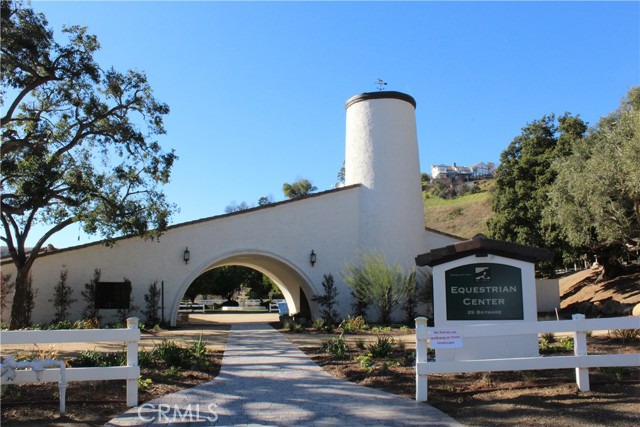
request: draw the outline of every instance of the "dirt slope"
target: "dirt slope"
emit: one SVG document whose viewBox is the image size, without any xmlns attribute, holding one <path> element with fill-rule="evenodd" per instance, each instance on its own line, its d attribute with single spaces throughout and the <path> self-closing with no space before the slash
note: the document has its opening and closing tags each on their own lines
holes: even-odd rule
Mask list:
<svg viewBox="0 0 640 427">
<path fill-rule="evenodd" d="M 614 279 L 598 282 L 596 280 L 599 274 L 599 270 L 586 270 L 567 277 L 560 280 L 560 287 L 561 309 L 570 312 L 579 312 L 589 315 L 613 316 L 630 314 L 634 306 L 640 303 L 640 265 L 627 267 L 625 274 Z"/>
</svg>

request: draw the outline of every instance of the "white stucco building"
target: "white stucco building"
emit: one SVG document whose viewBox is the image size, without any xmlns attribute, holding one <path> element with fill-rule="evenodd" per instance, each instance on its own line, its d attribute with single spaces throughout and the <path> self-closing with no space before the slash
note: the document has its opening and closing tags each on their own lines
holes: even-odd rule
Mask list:
<svg viewBox="0 0 640 427">
<path fill-rule="evenodd" d="M 332 273 L 339 289 L 339 313 L 344 316 L 352 311 L 350 291 L 339 277 L 345 263 L 356 261 L 360 250 L 374 250 L 383 253 L 389 262 L 399 262 L 408 269 L 413 268 L 416 255 L 454 243 L 455 238 L 425 229 L 422 200 L 415 115 L 416 101 L 408 95 L 397 92 L 374 92 L 354 96 L 346 102 L 346 130 L 345 187 L 239 212 L 202 219 L 171 226 L 157 242 L 133 237 L 120 238 L 112 248 L 96 243 L 48 252 L 37 259 L 32 269 L 33 287 L 38 289 L 32 320 L 37 323 L 50 322 L 55 310 L 50 300 L 61 269 L 68 269 L 67 284 L 74 288 L 74 298 L 79 299 L 72 307 L 72 317 L 78 318 L 85 304 L 79 294 L 92 277 L 95 269 L 101 269 L 101 281 L 117 282 L 127 278 L 132 282 L 133 303 L 142 307 L 150 282 L 164 283 L 165 317 L 175 324 L 180 301 L 192 281 L 207 270 L 226 265 L 240 265 L 253 268 L 269 276 L 283 291 L 291 312 L 317 315 L 318 309 L 310 298 L 321 291 L 322 275 Z M 12 262 L 5 258 L 2 262 L 2 272 L 15 274 Z M 187 264 L 182 257 L 187 246 L 191 254 Z M 308 261 L 312 249 L 317 256 L 315 265 Z M 116 310 L 101 310 L 106 320 Z M 9 313 L 2 313 L 3 320 L 7 321 Z"/>
</svg>

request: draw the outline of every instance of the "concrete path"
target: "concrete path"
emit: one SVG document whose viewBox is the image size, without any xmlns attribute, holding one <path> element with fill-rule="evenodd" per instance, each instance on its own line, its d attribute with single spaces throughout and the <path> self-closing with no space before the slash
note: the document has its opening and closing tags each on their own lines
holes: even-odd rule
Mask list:
<svg viewBox="0 0 640 427">
<path fill-rule="evenodd" d="M 334 377 L 326 373 L 278 332 L 266 324 L 235 324 L 230 331 L 220 373 L 213 381 L 151 401 L 130 410 L 105 425 L 110 426 L 262 426 L 318 427 L 421 426 L 457 427 L 462 426 L 445 414 L 426 404 L 354 384 Z"/>
</svg>

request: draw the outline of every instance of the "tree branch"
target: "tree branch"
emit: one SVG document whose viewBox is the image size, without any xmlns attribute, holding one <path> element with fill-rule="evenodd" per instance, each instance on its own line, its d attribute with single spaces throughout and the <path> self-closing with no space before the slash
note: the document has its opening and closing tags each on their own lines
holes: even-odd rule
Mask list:
<svg viewBox="0 0 640 427">
<path fill-rule="evenodd" d="M 0 118 L 0 127 L 3 127 L 12 120 L 12 117 L 14 112 L 20 104 L 26 95 L 40 86 L 50 81 L 61 80 L 52 75 L 50 75 L 45 77 L 41 77 L 25 87 L 20 92 L 16 97 L 7 111 L 4 117 Z M 4 154 L 4 144 L 3 146 L 3 156 Z"/>
</svg>

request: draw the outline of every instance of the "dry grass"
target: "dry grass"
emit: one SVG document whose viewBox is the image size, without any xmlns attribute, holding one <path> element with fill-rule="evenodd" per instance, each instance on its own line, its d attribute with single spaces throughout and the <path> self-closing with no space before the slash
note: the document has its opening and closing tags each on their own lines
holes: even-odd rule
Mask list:
<svg viewBox="0 0 640 427">
<path fill-rule="evenodd" d="M 479 233 L 488 234 L 486 223 L 492 214 L 491 203 L 491 194 L 488 192 L 484 192 L 467 196 L 463 196 L 452 200 L 432 199 L 428 199 L 424 209 L 425 221 L 427 227 L 443 232 L 459 236 L 465 238 L 471 238 Z"/>
</svg>

